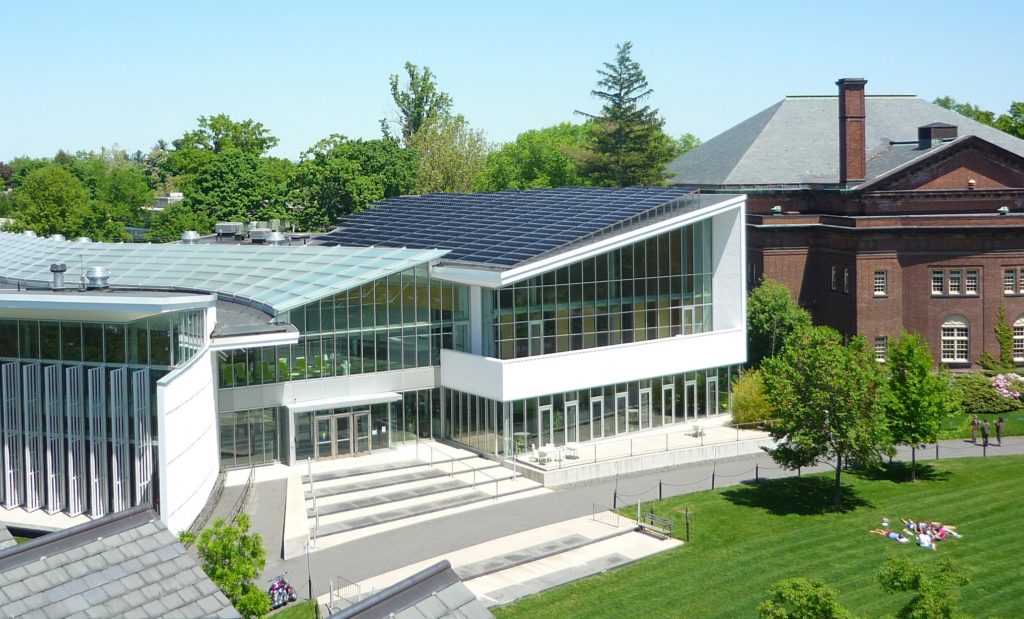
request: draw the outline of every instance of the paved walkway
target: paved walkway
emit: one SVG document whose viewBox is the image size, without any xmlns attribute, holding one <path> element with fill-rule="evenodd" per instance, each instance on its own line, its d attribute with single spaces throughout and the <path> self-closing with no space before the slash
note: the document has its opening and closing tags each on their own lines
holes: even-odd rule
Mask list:
<svg viewBox="0 0 1024 619">
<path fill-rule="evenodd" d="M 709 489 L 714 479 L 715 487 L 734 485 L 759 477 L 772 478 L 794 476 L 798 472 L 781 469 L 765 454 L 692 464 L 676 468 L 596 481 L 522 499 L 513 503 L 485 507 L 359 539 L 314 553 L 308 557 L 313 580 L 314 596 L 328 593 L 330 575 L 337 575 L 356 582 L 497 538 L 560 522 L 572 518 L 591 515 L 597 506 L 611 507 L 617 495 L 620 506 L 658 498 L 659 481 L 663 497 L 667 497 Z M 279 548 L 282 501 L 264 500 L 264 484 L 257 484 L 250 509 L 256 529 L 264 534 L 268 549 Z M 303 597 L 308 597 L 306 556 L 284 561 L 271 550 L 265 571 L 267 579 L 287 569 L 290 580 Z M 949 440 L 939 444 L 939 458 L 982 456 L 983 448 L 961 440 Z M 1004 438 L 1004 447 L 988 447 L 987 456 L 1024 454 L 1024 437 Z M 917 460 L 923 461 L 935 459 L 935 446 L 917 451 Z M 896 459 L 910 461 L 910 449 L 901 449 Z M 801 471 L 810 472 L 832 470 L 827 465 Z"/>
</svg>

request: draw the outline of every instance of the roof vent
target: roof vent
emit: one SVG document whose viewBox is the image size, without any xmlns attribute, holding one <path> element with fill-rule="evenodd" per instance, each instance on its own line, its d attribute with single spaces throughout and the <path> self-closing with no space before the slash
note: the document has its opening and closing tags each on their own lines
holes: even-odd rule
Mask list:
<svg viewBox="0 0 1024 619">
<path fill-rule="evenodd" d="M 275 231 L 268 234 L 265 240 L 265 244 L 273 246 L 280 246 L 284 245 L 285 241 L 284 235 L 281 232 Z"/>
<path fill-rule="evenodd" d="M 88 281 L 87 287 L 90 289 L 104 289 L 109 287 L 109 281 L 110 271 L 105 267 L 91 267 L 86 270 L 86 277 Z"/>
<path fill-rule="evenodd" d="M 31 238 L 37 237 L 37 235 L 34 231 L 30 230 L 26 230 L 22 232 L 22 235 L 28 237 L 33 237 Z"/>
<path fill-rule="evenodd" d="M 241 222 L 217 222 L 215 225 L 215 231 L 218 237 L 225 236 L 234 236 L 243 234 L 245 225 Z"/>
<path fill-rule="evenodd" d="M 1004 205 L 1004 206 L 999 207 L 996 211 L 998 214 L 1003 215 L 1007 215 L 1009 212 L 1009 207 Z"/>
<path fill-rule="evenodd" d="M 49 238 L 52 240 L 57 241 L 65 241 L 66 239 L 67 238 L 63 235 L 58 233 L 54 233 L 56 234 L 52 234 Z"/>
<path fill-rule="evenodd" d="M 53 274 L 52 287 L 53 290 L 64 290 L 64 274 L 67 270 L 65 263 L 53 263 L 50 267 L 49 271 Z"/>
<path fill-rule="evenodd" d="M 181 243 L 187 245 L 194 245 L 199 244 L 200 236 L 196 231 L 189 230 L 182 233 L 181 239 Z"/>
<path fill-rule="evenodd" d="M 271 233 L 270 228 L 260 227 L 249 228 L 249 236 L 252 243 L 257 244 L 261 244 L 265 242 Z"/>
<path fill-rule="evenodd" d="M 84 236 L 83 236 L 75 238 L 75 242 L 82 243 L 90 243 L 92 242 L 91 238 Z"/>
<path fill-rule="evenodd" d="M 783 208 L 779 205 L 774 205 L 771 209 L 771 213 L 774 215 L 778 215 L 782 214 Z"/>
</svg>

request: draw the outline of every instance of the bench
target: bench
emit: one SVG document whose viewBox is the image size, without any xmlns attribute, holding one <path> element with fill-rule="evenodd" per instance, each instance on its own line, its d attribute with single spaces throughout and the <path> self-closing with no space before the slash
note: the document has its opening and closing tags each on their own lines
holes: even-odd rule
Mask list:
<svg viewBox="0 0 1024 619">
<path fill-rule="evenodd" d="M 674 521 L 670 519 L 658 516 L 651 512 L 643 513 L 637 525 L 638 532 L 646 533 L 661 539 L 667 539 L 671 537 Z"/>
</svg>

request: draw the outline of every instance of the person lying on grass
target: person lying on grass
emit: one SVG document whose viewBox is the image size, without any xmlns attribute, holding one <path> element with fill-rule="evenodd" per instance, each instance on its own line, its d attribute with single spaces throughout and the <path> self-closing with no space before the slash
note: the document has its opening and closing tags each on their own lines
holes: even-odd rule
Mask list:
<svg viewBox="0 0 1024 619">
<path fill-rule="evenodd" d="M 925 533 L 942 541 L 946 540 L 950 536 L 958 538 L 962 537 L 956 530 L 955 526 L 938 522 L 932 522 L 926 523 L 922 521 L 917 522 L 903 518 L 901 520 L 905 526 L 908 533 L 914 534 Z"/>
<path fill-rule="evenodd" d="M 900 543 L 907 543 L 911 540 L 903 535 L 887 528 L 879 528 L 869 531 L 869 533 L 878 534 L 887 537 L 887 538 Z"/>
</svg>

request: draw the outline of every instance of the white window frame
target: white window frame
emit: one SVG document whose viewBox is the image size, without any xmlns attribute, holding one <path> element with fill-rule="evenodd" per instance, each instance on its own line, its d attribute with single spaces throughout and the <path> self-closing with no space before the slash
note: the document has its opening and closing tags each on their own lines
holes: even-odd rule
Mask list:
<svg viewBox="0 0 1024 619">
<path fill-rule="evenodd" d="M 941 351 L 941 358 L 942 362 L 959 363 L 969 362 L 969 341 L 970 333 L 968 320 L 961 316 L 950 316 L 943 323 L 940 329 Z"/>
<path fill-rule="evenodd" d="M 933 269 L 931 272 L 931 294 L 935 296 L 944 295 L 944 290 L 945 274 L 943 270 Z"/>
<path fill-rule="evenodd" d="M 875 337 L 874 347 L 875 359 L 879 362 L 886 362 L 888 342 L 886 336 Z"/>
<path fill-rule="evenodd" d="M 947 271 L 947 289 L 949 295 L 960 295 L 962 292 L 962 272 L 958 269 Z"/>
<path fill-rule="evenodd" d="M 1004 268 L 1003 283 L 1004 295 L 1012 295 L 1016 293 L 1017 279 L 1017 272 L 1015 268 Z"/>
<path fill-rule="evenodd" d="M 838 267 L 832 265 L 831 272 L 830 289 L 834 292 L 838 290 Z"/>
<path fill-rule="evenodd" d="M 1014 361 L 1020 363 L 1024 362 L 1024 317 L 1022 317 L 1013 322 L 1013 337 L 1012 352 Z"/>
<path fill-rule="evenodd" d="M 843 267 L 843 290 L 844 294 L 849 294 L 850 288 L 850 271 L 848 267 Z"/>
<path fill-rule="evenodd" d="M 970 296 L 977 296 L 979 293 L 979 271 L 976 269 L 966 270 L 964 284 L 964 294 Z"/>
<path fill-rule="evenodd" d="M 873 287 L 874 291 L 874 296 L 879 297 L 883 297 L 887 296 L 888 290 L 888 273 L 884 270 L 876 270 L 874 273 L 874 283 Z"/>
</svg>

